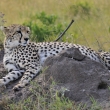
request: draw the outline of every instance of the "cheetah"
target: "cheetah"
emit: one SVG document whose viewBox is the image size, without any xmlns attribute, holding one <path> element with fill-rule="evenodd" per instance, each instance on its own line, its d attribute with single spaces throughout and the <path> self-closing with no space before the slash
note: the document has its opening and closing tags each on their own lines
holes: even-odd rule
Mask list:
<svg viewBox="0 0 110 110">
<path fill-rule="evenodd" d="M 13 25 L 6 27 L 3 28 L 3 31 L 5 35 L 4 46 L 4 50 L 5 52 L 3 60 L 4 67 L 7 69 L 8 73 L 7 75 L 0 79 L 0 86 L 4 86 L 8 84 L 8 83 L 17 79 L 21 77 L 17 85 L 16 84 L 13 88 L 14 91 L 17 91 L 24 87 L 40 72 L 45 61 L 48 57 L 57 55 L 61 52 L 69 48 L 73 47 L 78 48 L 80 52 L 84 55 L 97 62 L 100 62 L 99 55 L 99 54 L 90 48 L 76 44 L 60 42 L 43 42 L 37 43 L 31 42 L 29 41 L 30 31 L 29 27 L 24 26 L 16 24 L 13 24 Z M 109 66 L 110 68 L 110 65 Z"/>
</svg>

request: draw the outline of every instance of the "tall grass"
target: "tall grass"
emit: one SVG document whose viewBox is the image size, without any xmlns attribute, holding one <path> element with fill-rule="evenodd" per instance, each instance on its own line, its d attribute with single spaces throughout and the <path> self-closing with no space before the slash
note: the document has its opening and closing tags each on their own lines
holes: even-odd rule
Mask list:
<svg viewBox="0 0 110 110">
<path fill-rule="evenodd" d="M 4 36 L 2 31 L 2 27 L 3 27 L 5 22 L 4 18 L 4 14 L 0 12 L 0 49 L 3 49 L 3 42 Z"/>
</svg>

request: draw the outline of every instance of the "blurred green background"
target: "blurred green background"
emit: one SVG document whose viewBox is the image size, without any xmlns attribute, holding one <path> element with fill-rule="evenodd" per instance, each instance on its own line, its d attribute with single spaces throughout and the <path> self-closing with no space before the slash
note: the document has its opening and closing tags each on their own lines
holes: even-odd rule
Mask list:
<svg viewBox="0 0 110 110">
<path fill-rule="evenodd" d="M 32 32 L 31 33 L 31 40 L 34 41 L 38 42 L 47 41 L 54 41 L 67 26 L 71 21 L 73 18 L 75 21 L 71 27 L 63 37 L 61 41 L 75 43 L 88 46 L 96 50 L 103 50 L 110 51 L 110 47 L 109 49 L 110 44 L 109 40 L 110 36 L 110 16 L 109 12 L 110 8 L 110 1 L 108 0 L 67 0 L 17 0 L 1 0 L 0 3 L 0 10 L 4 15 L 5 13 L 4 18 L 6 21 L 5 26 L 7 26 L 13 24 L 22 24 L 30 27 Z M 0 36 L 2 42 L 4 38 L 2 34 Z"/>
</svg>

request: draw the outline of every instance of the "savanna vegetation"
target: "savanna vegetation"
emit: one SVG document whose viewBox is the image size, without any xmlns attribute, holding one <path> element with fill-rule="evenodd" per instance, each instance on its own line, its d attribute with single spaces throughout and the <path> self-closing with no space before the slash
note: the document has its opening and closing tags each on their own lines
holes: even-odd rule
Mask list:
<svg viewBox="0 0 110 110">
<path fill-rule="evenodd" d="M 70 1 L 62 0 L 47 0 L 49 1 L 41 0 L 16 0 L 18 1 L 12 0 L 8 1 L 6 0 L 2 0 L 0 3 L 0 11 L 5 14 L 4 18 L 7 22 L 5 24 L 6 26 L 12 24 L 25 24 L 30 25 L 34 32 L 34 27 L 36 28 L 35 33 L 35 35 L 33 31 L 32 33 L 34 36 L 32 37 L 43 37 L 43 39 L 39 41 L 46 40 L 51 41 L 55 40 L 62 31 L 62 30 L 66 28 L 66 27 L 73 18 L 75 21 L 72 26 L 63 38 L 63 41 L 70 42 L 78 43 L 81 44 L 86 45 L 93 48 L 94 49 L 99 50 L 101 49 L 109 51 L 109 42 L 110 26 L 109 7 L 110 3 L 108 0 L 102 1 L 104 0 L 94 0 L 90 1 L 86 0 L 68 0 Z M 41 20 L 45 18 L 39 18 L 38 16 L 43 17 L 41 14 L 42 12 L 48 17 L 43 21 Z M 51 24 L 46 24 L 46 23 L 50 18 L 53 20 Z M 58 31 L 56 32 L 51 32 L 53 31 Z M 44 39 L 45 35 L 47 37 Z M 58 30 L 55 29 L 59 28 L 58 29 Z M 50 17 L 49 19 L 47 18 Z M 46 22 L 44 21 L 47 20 Z"/>
<path fill-rule="evenodd" d="M 1 12 L 6 15 L 2 16 L 0 16 L 0 25 L 3 25 L 7 26 L 13 24 L 22 24 L 30 27 L 31 31 L 31 40 L 36 42 L 43 41 L 54 41 L 66 27 L 70 22 L 73 18 L 75 21 L 71 27 L 61 40 L 65 42 L 67 42 L 76 43 L 88 46 L 96 50 L 104 50 L 108 51 L 110 50 L 109 46 L 110 46 L 109 40 L 110 36 L 110 16 L 109 12 L 110 8 L 110 1 L 106 0 L 93 0 L 91 1 L 85 0 L 38 0 L 1 0 L 0 3 L 0 12 Z M 56 95 L 55 99 L 54 100 L 52 99 L 53 103 L 50 103 L 51 110 L 80 110 L 82 106 L 80 106 L 80 105 L 76 107 L 73 102 L 69 101 L 65 102 L 67 101 L 61 99 Z M 32 108 L 32 100 L 30 96 L 25 102 L 21 102 L 16 105 L 15 106 L 12 102 L 9 106 L 6 102 L 5 106 L 12 109 L 9 110 L 27 110 L 29 109 L 35 110 L 34 108 L 37 102 L 36 101 L 33 105 L 33 109 Z M 40 101 L 41 107 L 45 107 L 43 110 L 46 110 L 45 103 L 42 103 L 45 98 L 41 96 L 36 98 L 37 101 Z M 91 108 L 91 110 L 95 110 L 95 108 L 96 107 L 97 110 L 100 110 L 96 105 L 94 106 L 97 103 L 93 100 L 93 105 Z M 0 42 L 3 42 L 4 37 L 3 36 L 2 32 L 0 32 Z M 4 24 L 4 20 L 2 19 L 6 19 L 6 23 Z M 76 108 L 73 108 L 73 104 L 74 106 Z M 65 107 L 66 109 L 62 108 Z"/>
</svg>

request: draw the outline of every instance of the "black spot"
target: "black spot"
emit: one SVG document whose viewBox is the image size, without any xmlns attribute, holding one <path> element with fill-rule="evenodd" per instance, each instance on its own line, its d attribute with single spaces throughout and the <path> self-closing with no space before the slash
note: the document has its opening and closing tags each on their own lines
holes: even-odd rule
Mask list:
<svg viewBox="0 0 110 110">
<path fill-rule="evenodd" d="M 10 79 L 10 77 L 7 78 Z"/>
<path fill-rule="evenodd" d="M 16 59 L 13 60 L 16 61 Z"/>
<path fill-rule="evenodd" d="M 14 69 L 10 69 L 9 72 L 12 72 L 13 70 Z"/>
<path fill-rule="evenodd" d="M 110 61 L 107 62 L 110 64 Z"/>
<path fill-rule="evenodd" d="M 30 60 L 27 61 L 30 62 Z"/>
<path fill-rule="evenodd" d="M 32 78 L 34 77 L 30 76 L 28 77 Z"/>
<path fill-rule="evenodd" d="M 21 74 L 17 73 L 18 76 L 21 76 L 19 75 Z"/>
<path fill-rule="evenodd" d="M 36 54 L 33 54 L 33 56 L 36 56 Z"/>
<path fill-rule="evenodd" d="M 25 58 L 22 59 L 25 60 Z"/>
<path fill-rule="evenodd" d="M 13 71 L 11 74 L 15 74 Z"/>
<path fill-rule="evenodd" d="M 9 60 L 5 61 L 5 65 L 6 65 L 10 62 L 8 61 Z"/>
<path fill-rule="evenodd" d="M 3 78 L 4 82 L 6 82 L 6 80 L 7 79 Z"/>
<path fill-rule="evenodd" d="M 34 58 L 37 59 L 37 57 Z"/>
<path fill-rule="evenodd" d="M 18 88 L 23 88 L 20 86 L 18 86 Z"/>
<path fill-rule="evenodd" d="M 24 78 L 27 80 L 28 80 L 28 77 Z"/>
<path fill-rule="evenodd" d="M 14 78 L 13 76 L 13 80 L 16 80 L 15 76 Z"/>
<path fill-rule="evenodd" d="M 27 62 L 23 61 L 23 65 L 24 64 Z"/>
<path fill-rule="evenodd" d="M 106 62 L 105 64 L 106 68 L 108 66 Z"/>
<path fill-rule="evenodd" d="M 43 52 L 43 50 L 40 51 Z"/>
<path fill-rule="evenodd" d="M 25 72 L 21 72 L 22 76 L 24 73 Z"/>
<path fill-rule="evenodd" d="M 50 49 L 52 46 L 53 45 L 49 45 Z"/>
<path fill-rule="evenodd" d="M 87 53 L 84 54 L 87 55 Z"/>
<path fill-rule="evenodd" d="M 47 57 L 47 55 L 44 56 Z"/>
<path fill-rule="evenodd" d="M 56 53 L 59 53 L 57 50 Z"/>
<path fill-rule="evenodd" d="M 20 65 L 18 63 L 17 67 L 20 68 Z"/>
<path fill-rule="evenodd" d="M 92 54 L 91 57 L 94 57 Z"/>
</svg>

